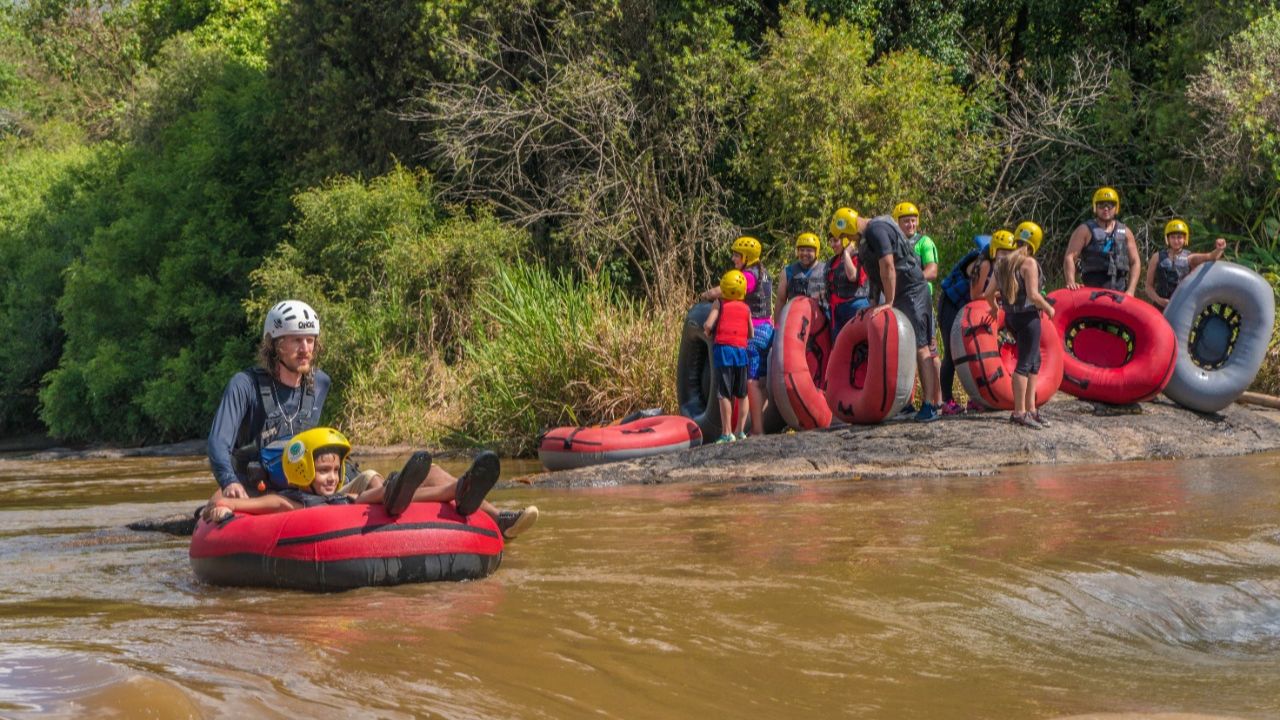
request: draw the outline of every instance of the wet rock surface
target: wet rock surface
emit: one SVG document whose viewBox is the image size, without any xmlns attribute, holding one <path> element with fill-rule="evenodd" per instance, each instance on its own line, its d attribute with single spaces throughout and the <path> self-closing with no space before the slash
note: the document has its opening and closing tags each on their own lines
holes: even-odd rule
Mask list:
<svg viewBox="0 0 1280 720">
<path fill-rule="evenodd" d="M 599 466 L 534 475 L 524 479 L 542 487 L 589 487 L 686 482 L 711 482 L 739 485 L 762 485 L 772 482 L 824 479 L 916 477 L 989 474 L 1009 465 L 1091 463 L 1150 459 L 1231 456 L 1280 449 L 1280 411 L 1236 403 L 1218 414 L 1197 414 L 1162 398 L 1118 415 L 1113 409 L 1060 394 L 1041 411 L 1052 427 L 1038 430 L 1011 425 L 1005 411 L 947 417 L 928 424 L 900 421 L 873 426 L 846 426 L 817 431 L 757 437 L 731 444 L 702 446 L 688 451 Z"/>
</svg>

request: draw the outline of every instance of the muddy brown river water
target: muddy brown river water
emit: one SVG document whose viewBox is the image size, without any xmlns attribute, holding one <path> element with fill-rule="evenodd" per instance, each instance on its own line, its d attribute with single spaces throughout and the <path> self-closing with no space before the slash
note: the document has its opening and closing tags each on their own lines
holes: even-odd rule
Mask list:
<svg viewBox="0 0 1280 720">
<path fill-rule="evenodd" d="M 1228 459 L 1015 469 L 984 478 L 799 483 L 769 496 L 735 491 L 728 485 L 671 485 L 592 490 L 499 489 L 490 497 L 503 506 L 536 502 L 545 514 L 537 529 L 509 545 L 500 570 L 486 581 L 361 590 L 329 595 L 205 586 L 194 579 L 187 560 L 187 539 L 123 529 L 125 522 L 189 510 L 213 489 L 203 458 L 33 461 L 0 458 L 0 717 L 629 718 L 1048 718 L 1089 713 L 1187 713 L 1250 718 L 1280 717 L 1280 455 Z"/>
</svg>

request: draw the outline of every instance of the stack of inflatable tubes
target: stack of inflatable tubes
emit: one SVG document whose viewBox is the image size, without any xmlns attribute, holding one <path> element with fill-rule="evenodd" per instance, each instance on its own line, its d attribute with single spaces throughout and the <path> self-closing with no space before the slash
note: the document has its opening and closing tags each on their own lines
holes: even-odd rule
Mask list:
<svg viewBox="0 0 1280 720">
<path fill-rule="evenodd" d="M 682 416 L 655 416 L 641 418 L 621 424 L 601 427 L 562 427 L 546 432 L 540 437 L 539 458 L 545 468 L 551 471 L 576 468 L 643 457 L 696 447 L 702 444 L 703 437 L 699 427 L 694 421 Z"/>
<path fill-rule="evenodd" d="M 682 330 L 678 354 L 676 378 L 677 399 L 681 415 L 691 419 L 698 425 L 704 438 L 715 438 L 722 434 L 721 421 L 718 404 L 718 386 L 719 372 L 712 362 L 712 342 L 702 327 L 710 314 L 712 303 L 701 302 L 694 305 L 688 313 Z M 774 403 L 768 401 L 763 418 L 763 426 L 766 433 L 774 433 L 785 429 L 786 424 Z M 767 392 L 767 382 L 763 389 Z"/>
<path fill-rule="evenodd" d="M 1014 408 L 1012 375 L 1017 363 L 1017 355 L 1013 337 L 1004 330 L 1004 311 L 999 311 L 991 323 L 986 322 L 990 309 L 986 300 L 976 300 L 962 308 L 951 330 L 951 341 L 957 373 L 969 397 L 987 408 L 1010 410 Z M 1040 338 L 1041 366 L 1037 378 L 1035 394 L 1037 407 L 1046 404 L 1062 385 L 1064 356 L 1062 341 L 1053 324 L 1042 316 L 1042 330 Z"/>
<path fill-rule="evenodd" d="M 835 341 L 827 366 L 825 384 L 827 401 L 835 416 L 846 422 L 858 424 L 872 424 L 881 422 L 900 411 L 911 397 L 916 373 L 916 354 L 914 330 L 903 313 L 892 307 L 871 317 L 866 310 L 846 324 Z"/>
<path fill-rule="evenodd" d="M 1114 404 L 1127 404 L 1150 400 L 1164 389 L 1173 373 L 1177 351 L 1177 343 L 1172 330 L 1158 309 L 1143 301 L 1120 292 L 1084 287 L 1074 290 L 1062 289 L 1049 294 L 1055 310 L 1054 325 L 1063 341 L 1065 351 L 1062 390 L 1082 399 Z"/>
<path fill-rule="evenodd" d="M 807 430 L 826 427 L 831 423 L 832 413 L 820 384 L 830 352 L 829 320 L 815 299 L 805 296 L 792 299 L 783 308 L 776 328 L 770 356 L 768 378 L 770 396 L 789 427 L 798 430 Z"/>
<path fill-rule="evenodd" d="M 421 582 L 471 580 L 487 576 L 499 567 L 504 547 L 502 536 L 490 515 L 481 511 L 466 517 L 458 516 L 452 503 L 413 503 L 401 516 L 387 516 L 380 504 L 330 505 L 265 515 L 238 514 L 223 523 L 198 522 L 188 553 L 196 577 L 213 585 L 274 587 L 318 591 L 336 591 L 362 587 Z"/>
<path fill-rule="evenodd" d="M 1267 281 L 1256 273 L 1235 263 L 1219 261 L 1202 264 L 1179 284 L 1164 313 L 1177 341 L 1177 357 L 1172 376 L 1163 393 L 1185 407 L 1202 412 L 1216 412 L 1228 406 L 1250 386 L 1260 369 L 1270 342 L 1275 316 L 1274 293 Z"/>
</svg>

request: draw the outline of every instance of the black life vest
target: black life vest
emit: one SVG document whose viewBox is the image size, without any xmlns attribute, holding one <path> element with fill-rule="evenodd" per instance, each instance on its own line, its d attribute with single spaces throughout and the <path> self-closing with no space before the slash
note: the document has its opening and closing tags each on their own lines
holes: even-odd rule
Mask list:
<svg viewBox="0 0 1280 720">
<path fill-rule="evenodd" d="M 1084 223 L 1090 232 L 1090 240 L 1083 250 L 1081 257 L 1081 273 L 1086 274 L 1106 274 L 1109 278 L 1121 280 L 1127 279 L 1130 267 L 1127 242 L 1128 227 L 1117 220 L 1114 229 L 1109 233 L 1104 230 L 1093 219 Z"/>
<path fill-rule="evenodd" d="M 830 293 L 830 305 L 834 307 L 850 301 L 869 298 L 869 285 L 866 274 L 856 256 L 851 258 L 855 271 L 855 279 L 849 279 L 843 265 L 842 255 L 837 255 L 828 264 L 826 275 L 826 283 Z"/>
<path fill-rule="evenodd" d="M 1018 288 L 1017 297 L 1011 302 L 1006 298 L 1002 298 L 1001 303 L 1006 313 L 1012 313 L 1036 310 L 1036 306 L 1029 300 L 1025 280 L 1020 272 L 1015 277 Z M 1036 258 L 1031 258 L 1030 262 L 1035 263 L 1038 271 L 1038 287 L 1035 291 L 1042 293 L 1044 285 L 1044 273 Z"/>
<path fill-rule="evenodd" d="M 974 263 L 981 258 L 986 250 L 979 248 L 972 249 L 958 262 L 954 265 L 947 277 L 942 280 L 941 287 L 950 301 L 957 306 L 963 306 L 968 303 L 971 284 L 970 274 Z"/>
<path fill-rule="evenodd" d="M 794 261 L 784 269 L 787 286 L 787 297 L 790 299 L 807 295 L 821 302 L 825 293 L 824 288 L 825 264 L 821 261 L 816 261 L 807 269 L 803 268 L 799 261 Z"/>
<path fill-rule="evenodd" d="M 1189 251 L 1182 249 L 1177 256 L 1170 257 L 1168 249 L 1159 251 L 1155 275 L 1155 288 L 1159 296 L 1166 299 L 1170 298 L 1181 281 L 1190 273 Z"/>
<path fill-rule="evenodd" d="M 263 482 L 273 489 L 280 490 L 288 486 L 279 467 L 284 446 L 293 435 L 317 426 L 320 414 L 315 411 L 315 381 L 304 380 L 303 390 L 296 413 L 288 415 L 277 401 L 274 389 L 274 379 L 267 370 L 257 366 L 246 369 L 254 378 L 265 420 L 256 438 L 247 438 L 247 428 L 241 428 L 241 440 L 248 440 L 232 451 L 237 473 L 246 477 L 253 483 Z M 248 424 L 250 414 L 247 412 L 244 422 Z"/>
<path fill-rule="evenodd" d="M 761 264 L 758 263 L 752 267 L 743 269 L 743 273 L 750 273 L 754 276 L 756 281 L 754 290 L 746 295 L 744 299 L 750 310 L 753 319 L 772 317 L 772 287 L 771 280 Z"/>
</svg>

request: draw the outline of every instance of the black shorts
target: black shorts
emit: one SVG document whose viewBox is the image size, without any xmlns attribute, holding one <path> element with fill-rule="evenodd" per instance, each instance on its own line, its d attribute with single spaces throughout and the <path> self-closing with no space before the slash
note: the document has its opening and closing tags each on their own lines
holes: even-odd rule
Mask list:
<svg viewBox="0 0 1280 720">
<path fill-rule="evenodd" d="M 1023 377 L 1039 373 L 1041 362 L 1040 342 L 1041 336 L 1041 321 L 1039 309 L 1012 311 L 1005 310 L 1005 328 L 1014 335 L 1016 341 L 1017 361 L 1014 373 Z"/>
<path fill-rule="evenodd" d="M 728 366 L 719 368 L 719 375 L 718 390 L 721 397 L 730 398 L 745 398 L 747 394 L 747 380 L 748 370 L 746 366 Z"/>
<path fill-rule="evenodd" d="M 907 286 L 899 285 L 893 306 L 906 316 L 916 335 L 916 348 L 933 347 L 935 342 L 933 336 L 934 325 L 933 320 L 933 311 L 927 284 L 920 283 Z"/>
</svg>

